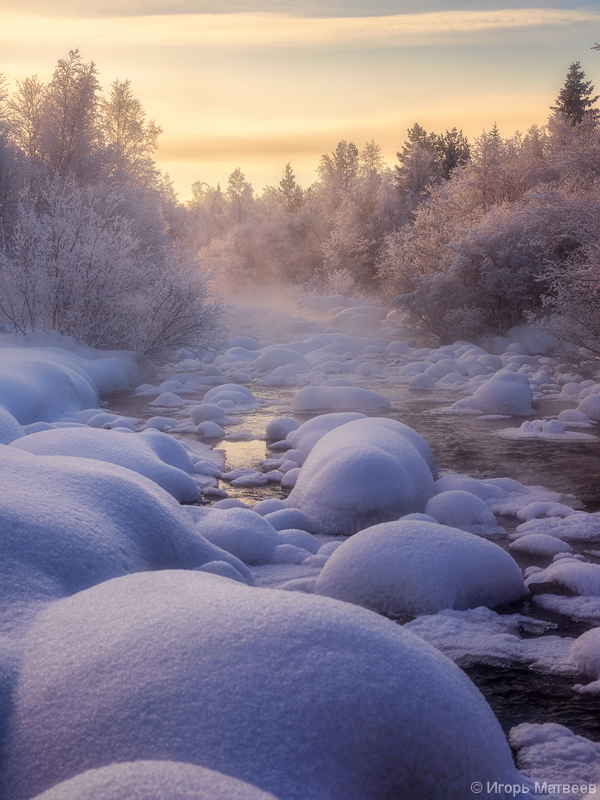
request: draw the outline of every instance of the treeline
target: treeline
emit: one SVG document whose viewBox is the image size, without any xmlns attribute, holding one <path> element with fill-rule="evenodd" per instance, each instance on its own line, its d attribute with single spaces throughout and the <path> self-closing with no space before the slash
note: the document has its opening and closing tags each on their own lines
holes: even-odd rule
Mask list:
<svg viewBox="0 0 600 800">
<path fill-rule="evenodd" d="M 289 163 L 279 184 L 256 194 L 240 169 L 234 170 L 224 189 L 198 182 L 193 185 L 193 196 L 179 220 L 177 233 L 195 245 L 204 258 L 219 266 L 235 288 L 248 283 L 301 285 L 311 291 L 378 291 L 388 302 L 407 311 L 414 326 L 445 341 L 504 332 L 513 325 L 535 318 L 564 340 L 600 353 L 600 128 L 593 89 L 577 62 L 571 66 L 547 124 L 504 138 L 495 125 L 470 143 L 456 127 L 444 134 L 429 133 L 417 124 L 410 130 L 393 169 L 386 166 L 377 143 L 367 143 L 361 151 L 353 143 L 342 140 L 331 154 L 322 156 L 317 168 L 317 180 L 305 190 L 298 185 Z"/>
<path fill-rule="evenodd" d="M 58 62 L 50 81 L 45 85 L 35 76 L 19 80 L 11 93 L 6 80 L 0 75 L 0 324 L 7 332 L 26 333 L 34 329 L 57 330 L 95 347 L 131 349 L 146 356 L 158 356 L 184 345 L 201 351 L 214 336 L 219 323 L 220 305 L 210 301 L 209 276 L 202 272 L 200 262 L 183 240 L 175 242 L 169 221 L 177 204 L 171 184 L 156 168 L 153 156 L 161 130 L 134 97 L 129 81 L 115 81 L 104 95 L 94 63 L 85 63 L 76 49 Z"/>
<path fill-rule="evenodd" d="M 13 90 L 0 78 L 0 324 L 7 331 L 58 330 L 96 347 L 125 347 L 153 357 L 187 345 L 200 351 L 217 332 L 221 307 L 210 299 L 210 270 L 218 270 L 220 281 L 234 290 L 277 284 L 315 292 L 380 294 L 386 302 L 406 311 L 415 327 L 444 341 L 503 333 L 511 326 L 534 318 L 565 341 L 600 354 L 600 121 L 592 86 L 577 63 L 571 65 L 547 125 L 504 138 L 495 126 L 470 142 L 457 128 L 436 135 L 415 124 L 398 152 L 398 163 L 390 169 L 374 141 L 360 149 L 344 139 L 318 162 L 314 184 L 301 188 L 289 163 L 279 183 L 257 194 L 238 167 L 223 188 L 196 181 L 191 201 L 179 204 L 169 179 L 156 168 L 154 154 L 161 130 L 133 95 L 129 81 L 116 81 L 103 93 L 96 67 L 74 51 L 59 61 L 47 85 L 34 76 L 17 82 Z"/>
</svg>

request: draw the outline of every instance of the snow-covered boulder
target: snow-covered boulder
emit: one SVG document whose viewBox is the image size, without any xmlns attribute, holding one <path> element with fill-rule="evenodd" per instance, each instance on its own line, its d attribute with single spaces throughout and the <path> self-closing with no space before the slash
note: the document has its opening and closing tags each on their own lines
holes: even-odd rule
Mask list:
<svg viewBox="0 0 600 800">
<path fill-rule="evenodd" d="M 581 674 L 594 678 L 594 681 L 585 685 L 579 684 L 573 687 L 578 693 L 600 694 L 600 628 L 594 628 L 580 635 L 573 643 L 571 648 L 569 661 L 576 670 Z"/>
<path fill-rule="evenodd" d="M 272 441 L 280 441 L 285 439 L 291 433 L 300 427 L 300 423 L 291 417 L 286 416 L 282 416 L 271 419 L 266 425 L 265 434 L 267 440 Z"/>
<path fill-rule="evenodd" d="M 6 445 L 23 436 L 25 432 L 23 428 L 12 414 L 1 406 L 0 407 L 0 444 Z"/>
<path fill-rule="evenodd" d="M 175 439 L 167 434 L 151 428 L 139 434 L 131 434 L 88 427 L 69 427 L 42 431 L 24 436 L 14 441 L 10 446 L 40 456 L 70 456 L 97 460 L 120 465 L 152 480 L 181 502 L 193 502 L 200 499 L 201 491 L 190 476 L 194 469 L 194 465 L 184 447 Z"/>
<path fill-rule="evenodd" d="M 299 413 L 317 412 L 380 411 L 390 408 L 392 403 L 379 393 L 363 388 L 351 386 L 308 386 L 298 391 L 292 401 L 291 408 L 292 412 Z"/>
<path fill-rule="evenodd" d="M 50 606 L 37 617 L 25 640 L 20 676 L 4 752 L 3 796 L 7 800 L 24 800 L 82 772 L 118 761 L 166 760 L 198 765 L 234 776 L 284 800 L 386 800 L 395 796 L 417 800 L 465 800 L 473 781 L 521 782 L 501 728 L 483 697 L 459 668 L 419 638 L 371 612 L 326 598 L 245 587 L 223 578 L 195 572 L 165 571 L 112 580 Z"/>
<path fill-rule="evenodd" d="M 256 406 L 256 400 L 252 392 L 245 387 L 238 384 L 224 384 L 211 388 L 205 395 L 203 399 L 203 404 L 214 404 L 224 408 L 229 407 L 252 408 Z"/>
<path fill-rule="evenodd" d="M 486 504 L 481 498 L 467 491 L 459 490 L 450 490 L 436 494 L 429 500 L 425 508 L 425 513 L 436 519 L 439 523 L 445 525 L 474 533 L 489 534 L 504 532 L 498 525 L 495 517 Z"/>
<path fill-rule="evenodd" d="M 401 520 L 374 526 L 361 531 L 346 541 L 331 555 L 316 581 L 314 589 L 316 593 L 364 606 L 383 614 L 407 614 L 412 615 L 433 614 L 444 608 L 465 609 L 483 606 L 491 607 L 519 600 L 527 594 L 520 571 L 513 559 L 499 546 L 472 534 L 443 525 L 413 520 Z"/>
<path fill-rule="evenodd" d="M 295 484 L 288 498 L 289 505 L 299 509 L 315 520 L 321 533 L 349 535 L 377 523 L 393 520 L 412 512 L 422 512 L 434 491 L 431 468 L 425 460 L 427 445 L 417 433 L 394 420 L 366 418 L 349 422 L 330 431 L 315 444 L 295 480 Z"/>
<path fill-rule="evenodd" d="M 481 385 L 471 397 L 458 401 L 452 407 L 457 409 L 468 408 L 474 408 L 485 414 L 515 416 L 528 416 L 535 413 L 532 407 L 533 396 L 528 378 L 523 374 L 504 371 L 495 374 Z"/>
<path fill-rule="evenodd" d="M 248 571 L 239 561 L 215 547 L 199 535 L 190 518 L 173 497 L 145 477 L 119 466 L 90 459 L 57 456 L 39 457 L 10 446 L 0 446 L 0 467 L 3 491 L 0 497 L 0 540 L 3 557 L 0 563 L 0 612 L 5 619 L 12 614 L 15 604 L 54 599 L 80 591 L 100 582 L 132 572 L 172 568 L 192 568 L 214 560 L 226 560 L 249 579 Z"/>
<path fill-rule="evenodd" d="M 210 510 L 199 519 L 197 526 L 199 532 L 209 541 L 249 565 L 257 565 L 270 563 L 274 548 L 282 542 L 273 526 L 263 517 L 253 511 L 240 508 L 230 508 L 228 509 Z"/>
<path fill-rule="evenodd" d="M 89 770 L 57 785 L 37 796 L 34 800 L 193 800 L 261 800 L 277 800 L 273 795 L 232 777 L 201 767 L 179 762 L 165 761 L 137 761 L 124 763 L 115 763 L 105 767 Z"/>
<path fill-rule="evenodd" d="M 313 447 L 320 438 L 333 429 L 356 419 L 367 419 L 366 415 L 359 412 L 336 412 L 338 413 L 321 414 L 303 423 L 296 429 L 291 432 L 287 435 L 287 440 L 292 448 L 302 450 L 307 456 Z"/>
<path fill-rule="evenodd" d="M 271 371 L 279 367 L 293 365 L 300 370 L 307 370 L 311 366 L 308 360 L 302 355 L 294 350 L 282 347 L 272 347 L 262 350 L 258 356 L 254 359 L 253 365 L 255 370 L 262 373 Z"/>
</svg>

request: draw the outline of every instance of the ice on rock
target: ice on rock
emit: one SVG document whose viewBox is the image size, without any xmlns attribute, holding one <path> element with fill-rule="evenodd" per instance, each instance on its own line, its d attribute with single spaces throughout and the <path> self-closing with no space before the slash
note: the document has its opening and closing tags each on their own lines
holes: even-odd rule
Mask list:
<svg viewBox="0 0 600 800">
<path fill-rule="evenodd" d="M 410 632 L 368 611 L 322 597 L 249 588 L 220 577 L 200 573 L 163 571 L 112 580 L 52 605 L 37 617 L 27 636 L 4 757 L 4 797 L 8 800 L 25 800 L 81 772 L 116 762 L 155 760 L 189 763 L 235 776 L 283 800 L 385 800 L 394 796 L 422 800 L 465 800 L 472 781 L 522 782 L 499 724 L 478 690 L 454 664 Z"/>
<path fill-rule="evenodd" d="M 332 430 L 321 438 L 312 449 L 305 463 L 295 478 L 295 484 L 288 498 L 288 504 L 299 509 L 315 520 L 321 533 L 337 535 L 348 535 L 375 524 L 396 519 L 409 513 L 423 511 L 434 490 L 431 467 L 424 458 L 430 451 L 425 441 L 414 431 L 401 423 L 386 419 L 368 418 L 353 421 Z M 284 478 L 294 474 L 292 469 Z"/>
<path fill-rule="evenodd" d="M 140 474 L 155 482 L 181 502 L 193 502 L 200 499 L 201 494 L 197 485 L 190 476 L 195 467 L 187 451 L 177 440 L 157 430 L 151 428 L 139 434 L 129 435 L 96 428 L 69 427 L 33 433 L 14 441 L 10 446 L 40 456 L 72 456 L 117 464 Z"/>
<path fill-rule="evenodd" d="M 526 581 L 532 595 L 544 593 L 550 594 L 571 596 L 575 595 L 594 596 L 600 596 L 600 565 L 580 561 L 570 558 L 557 561 L 544 570 L 536 573 Z"/>
<path fill-rule="evenodd" d="M 37 796 L 34 800 L 278 800 L 273 795 L 232 777 L 199 766 L 171 761 L 138 761 L 125 763 L 116 763 L 97 769 L 89 770 L 57 785 Z"/>
<path fill-rule="evenodd" d="M 472 408 L 489 415 L 528 416 L 535 413 L 532 407 L 533 397 L 529 382 L 526 376 L 516 373 L 503 371 L 497 373 L 483 383 L 472 396 L 458 401 L 451 407 L 458 410 Z"/>
<path fill-rule="evenodd" d="M 0 446 L 3 487 L 0 509 L 2 548 L 0 591 L 0 610 L 4 618 L 10 617 L 14 603 L 53 599 L 80 591 L 104 580 L 136 571 L 169 568 L 192 568 L 213 560 L 227 560 L 249 578 L 244 565 L 218 549 L 200 536 L 191 520 L 174 498 L 151 481 L 134 472 L 115 465 L 90 459 L 66 457 L 39 457 L 10 446 Z"/>
<path fill-rule="evenodd" d="M 527 595 L 521 573 L 514 560 L 500 547 L 479 537 L 457 529 L 434 523 L 401 520 L 374 526 L 361 531 L 350 538 L 331 555 L 316 581 L 314 592 L 360 605 L 383 614 L 408 615 L 432 614 L 444 608 L 465 609 L 481 606 L 495 606 L 516 601 Z"/>
<path fill-rule="evenodd" d="M 376 411 L 381 411 L 391 407 L 390 401 L 382 395 L 371 390 L 352 386 L 308 386 L 298 391 L 293 398 L 291 406 L 292 412 L 301 413 L 313 412 Z"/>
<path fill-rule="evenodd" d="M 532 533 L 541 533 L 553 536 L 568 541 L 600 541 L 600 515 L 577 511 L 573 514 L 565 517 L 552 516 L 532 519 L 518 526 L 513 537 L 517 538 Z"/>
<path fill-rule="evenodd" d="M 498 526 L 495 517 L 483 500 L 470 492 L 459 490 L 449 490 L 434 495 L 428 502 L 425 508 L 425 514 L 429 515 L 444 525 L 479 534 L 490 534 L 505 533 L 504 529 Z"/>
</svg>

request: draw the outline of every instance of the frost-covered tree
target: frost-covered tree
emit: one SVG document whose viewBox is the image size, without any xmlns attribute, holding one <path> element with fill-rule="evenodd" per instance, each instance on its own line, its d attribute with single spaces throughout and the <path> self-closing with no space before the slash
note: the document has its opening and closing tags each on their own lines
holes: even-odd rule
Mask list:
<svg viewBox="0 0 600 800">
<path fill-rule="evenodd" d="M 238 167 L 229 175 L 225 196 L 229 202 L 230 214 L 233 220 L 239 224 L 246 220 L 250 213 L 253 201 L 254 193 L 253 187 L 246 179 L 242 169 Z"/>
<path fill-rule="evenodd" d="M 98 179 L 101 169 L 101 142 L 98 116 L 99 88 L 98 71 L 94 63 L 84 63 L 78 50 L 71 50 L 66 58 L 59 60 L 45 93 L 40 148 L 43 159 L 50 175 L 73 175 L 80 184 Z"/>
<path fill-rule="evenodd" d="M 41 141 L 43 126 L 46 90 L 45 86 L 35 75 L 16 82 L 17 88 L 7 103 L 11 122 L 11 130 L 15 143 L 25 154 L 30 161 L 34 163 L 40 158 L 42 147 Z"/>
<path fill-rule="evenodd" d="M 551 107 L 553 111 L 559 112 L 574 126 L 579 125 L 586 119 L 596 122 L 600 116 L 600 110 L 594 107 L 600 96 L 592 96 L 595 88 L 590 81 L 585 81 L 585 74 L 581 67 L 580 62 L 578 61 L 570 65 L 563 88 L 561 89 L 555 106 Z"/>
<path fill-rule="evenodd" d="M 130 183 L 150 187 L 156 183 L 157 171 L 152 157 L 158 145 L 158 138 L 163 130 L 152 120 L 147 120 L 145 112 L 140 102 L 134 97 L 129 80 L 122 81 L 116 80 L 112 84 L 108 96 L 103 98 L 100 104 L 100 124 L 106 150 L 106 175 L 109 180 L 114 180 L 119 183 Z"/>
<path fill-rule="evenodd" d="M 321 157 L 317 172 L 324 185 L 333 190 L 348 189 L 352 186 L 356 179 L 359 167 L 359 151 L 354 143 L 341 140 L 331 155 L 326 154 Z"/>
<path fill-rule="evenodd" d="M 291 164 L 288 162 L 286 165 L 283 176 L 277 188 L 280 193 L 284 203 L 286 211 L 289 215 L 293 215 L 297 213 L 304 203 L 303 190 L 297 183 Z"/>
<path fill-rule="evenodd" d="M 13 236 L 0 253 L 0 319 L 16 332 L 23 333 L 36 329 L 57 330 L 95 347 L 134 349 L 139 355 L 155 356 L 164 354 L 176 347 L 202 348 L 218 324 L 219 306 L 209 301 L 209 282 L 196 261 L 166 241 L 160 252 L 134 236 L 135 222 L 125 211 L 124 197 L 113 189 L 77 186 L 72 178 L 55 177 L 40 193 L 24 195 L 19 205 Z"/>
</svg>

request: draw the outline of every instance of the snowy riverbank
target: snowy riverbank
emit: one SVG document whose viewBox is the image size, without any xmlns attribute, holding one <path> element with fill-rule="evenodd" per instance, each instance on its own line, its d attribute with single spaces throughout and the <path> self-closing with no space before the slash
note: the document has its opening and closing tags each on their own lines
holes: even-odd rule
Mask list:
<svg viewBox="0 0 600 800">
<path fill-rule="evenodd" d="M 3 705 L 2 786 L 8 799 L 31 798 L 67 780 L 43 798 L 92 798 L 111 781 L 120 799 L 134 786 L 161 787 L 157 796 L 180 798 L 178 786 L 206 797 L 348 800 L 399 796 L 464 800 L 479 781 L 483 797 L 512 797 L 518 786 L 532 796 L 582 797 L 600 778 L 600 746 L 554 723 L 518 725 L 509 735 L 521 772 L 487 703 L 457 666 L 473 660 L 513 664 L 572 679 L 574 696 L 599 692 L 600 564 L 593 553 L 600 536 L 600 516 L 581 510 L 575 498 L 499 475 L 483 478 L 442 471 L 426 439 L 393 416 L 398 397 L 436 398 L 436 413 L 489 421 L 491 435 L 570 446 L 598 441 L 600 376 L 580 376 L 559 363 L 545 340 L 521 329 L 482 348 L 465 341 L 438 348 L 418 347 L 397 313 L 340 298 L 307 298 L 297 313 L 238 305 L 229 313 L 230 338 L 219 352 L 166 365 L 158 378 L 142 383 L 130 354 L 94 352 L 54 338 L 0 341 L 0 456 L 2 468 L 1 694 Z M 502 607 L 531 595 L 534 606 L 587 622 L 591 630 L 576 638 L 552 635 L 550 623 Z M 219 445 L 260 440 L 271 448 L 262 462 L 230 469 Z M 135 386 L 136 415 L 120 415 L 98 407 L 100 397 Z M 241 490 L 265 491 L 265 498 L 252 506 L 234 495 Z M 561 409 L 543 419 L 537 409 L 551 399 Z"/>
</svg>

